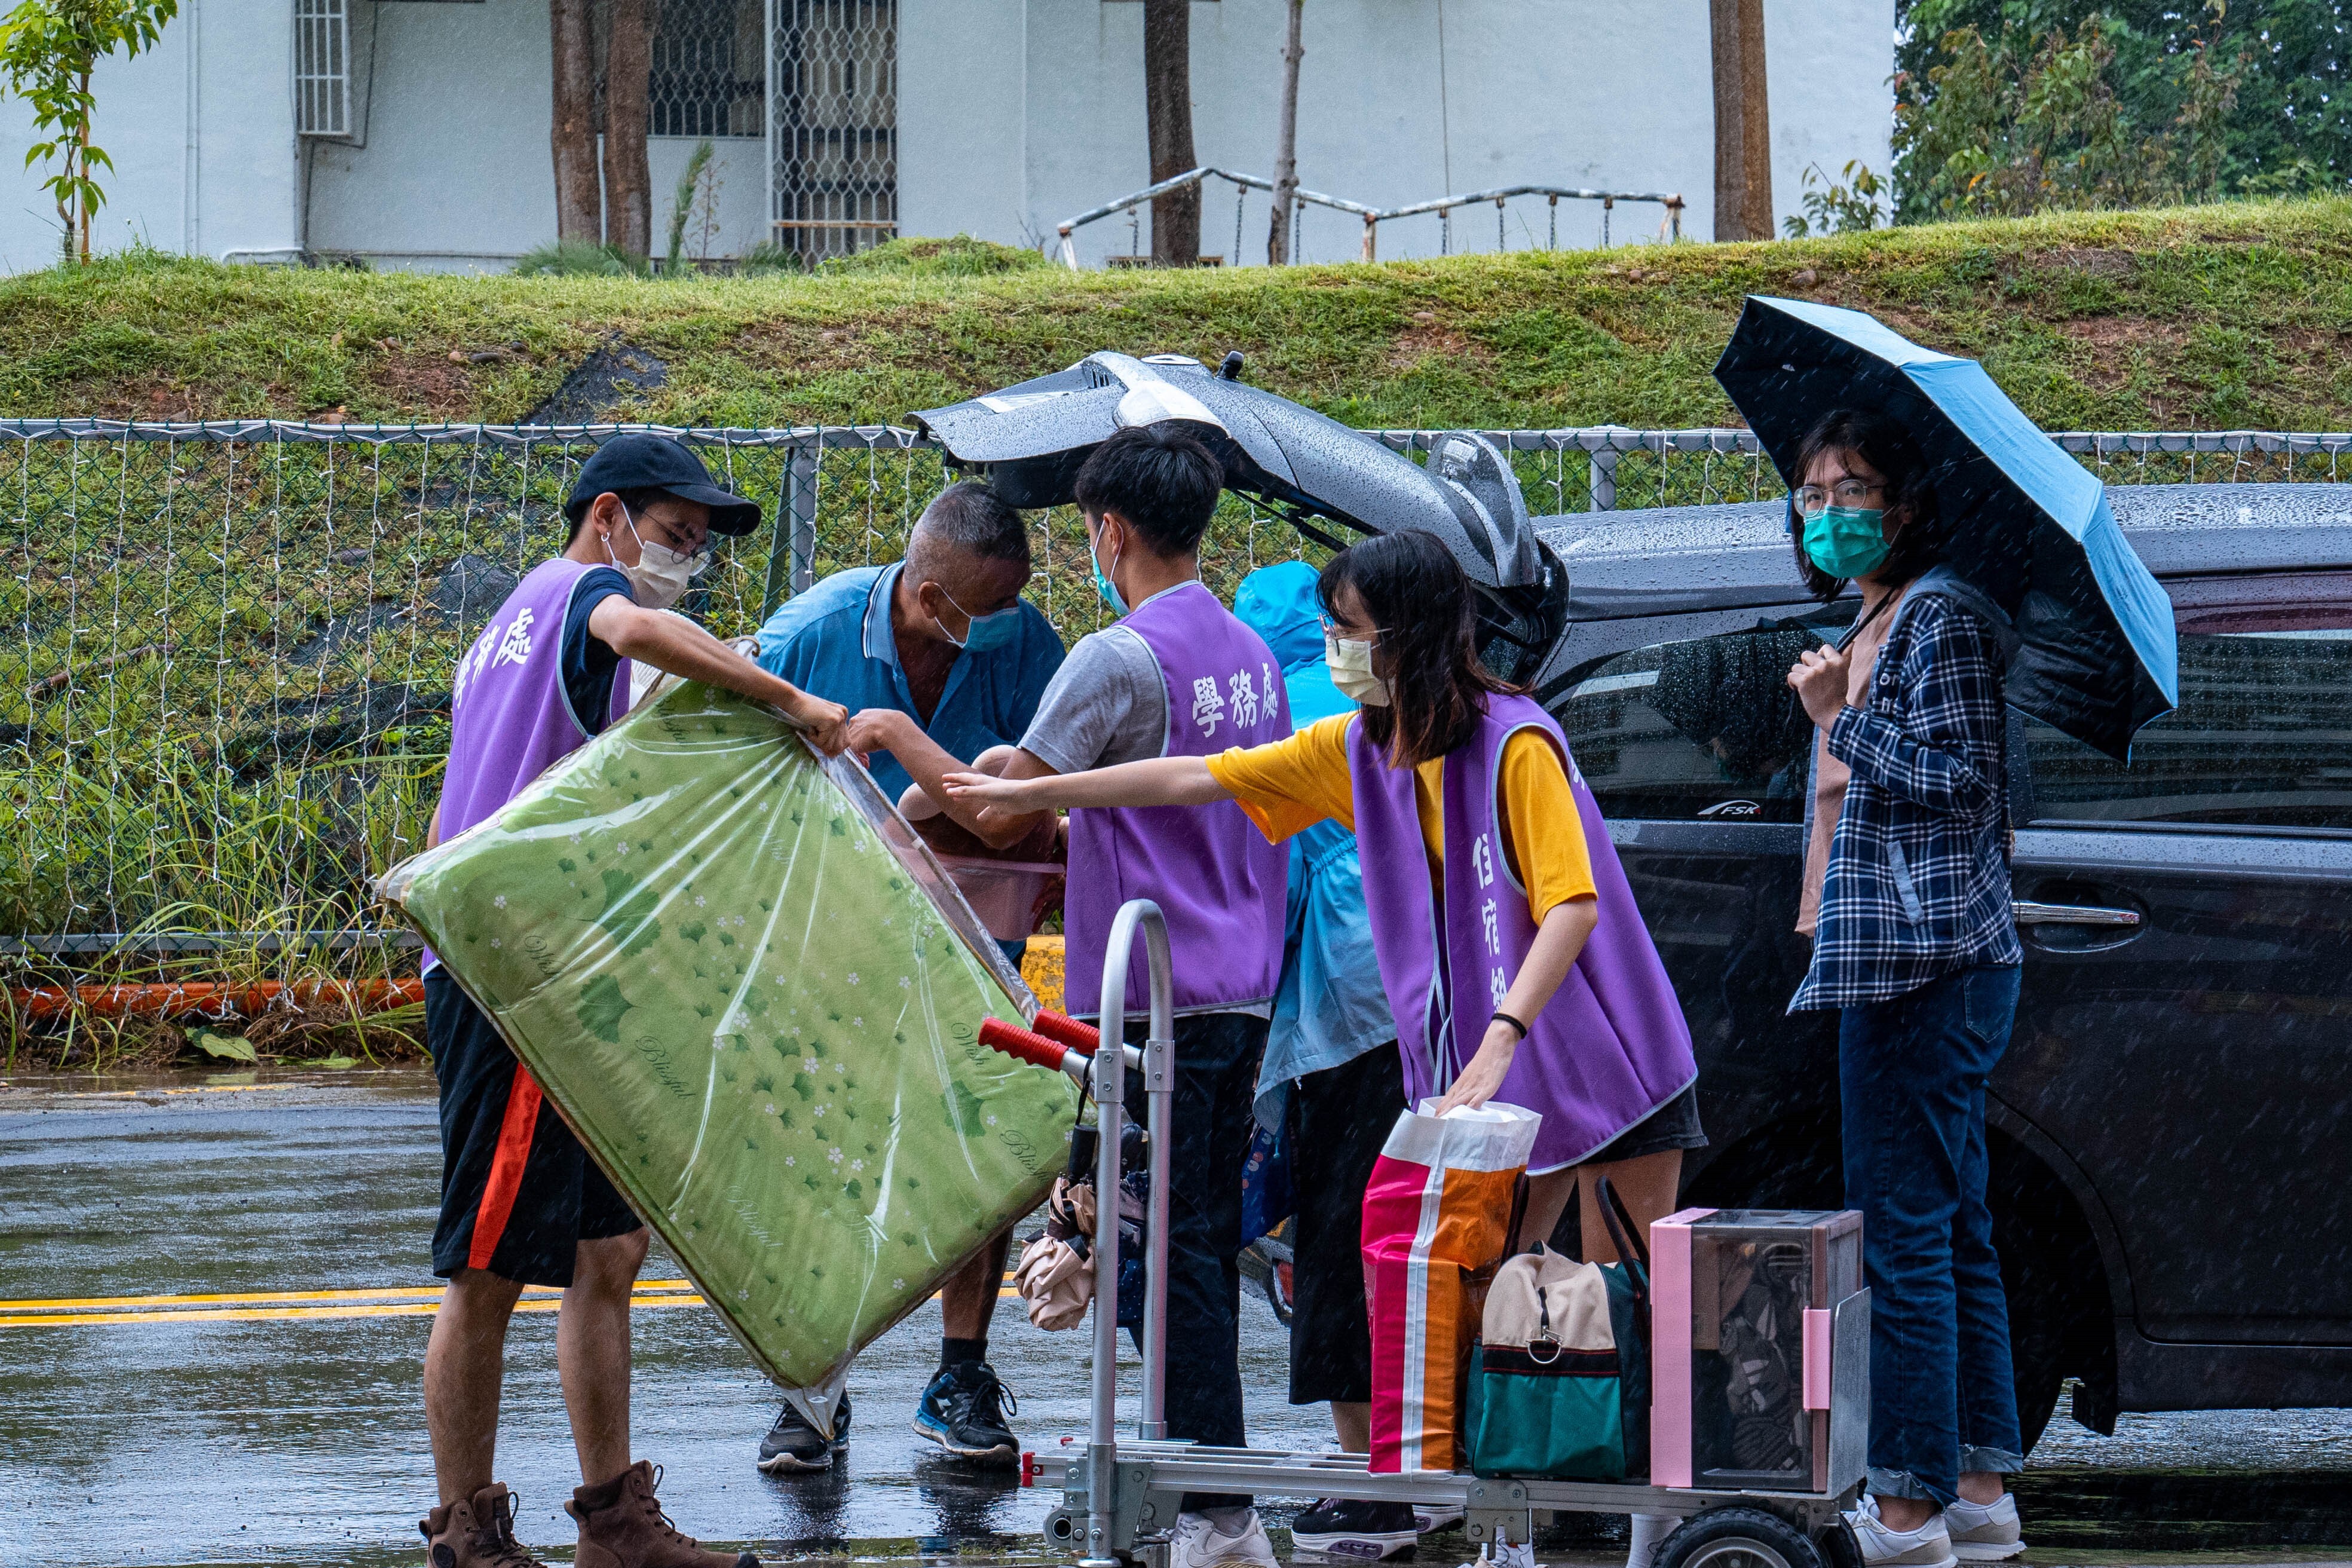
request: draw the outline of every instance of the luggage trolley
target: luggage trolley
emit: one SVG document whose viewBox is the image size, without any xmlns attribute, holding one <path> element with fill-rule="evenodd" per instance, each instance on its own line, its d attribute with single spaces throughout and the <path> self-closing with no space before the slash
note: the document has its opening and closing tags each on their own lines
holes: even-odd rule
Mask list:
<svg viewBox="0 0 2352 1568">
<path fill-rule="evenodd" d="M 1181 1494 L 1193 1491 L 1395 1501 L 1463 1512 L 1467 1537 L 1491 1549 L 1530 1545 L 1535 1526 L 1559 1512 L 1663 1514 L 1683 1521 L 1657 1551 L 1654 1568 L 1860 1568 L 1860 1551 L 1842 1514 L 1854 1504 L 1865 1474 L 1868 1402 L 1869 1291 L 1858 1286 L 1859 1216 L 1686 1212 L 1659 1223 L 1659 1273 L 1688 1265 L 1693 1226 L 1750 1235 L 1760 1226 L 1816 1232 L 1836 1246 L 1856 1287 L 1802 1314 L 1804 1404 L 1811 1429 L 1810 1476 L 1742 1477 L 1717 1464 L 1694 1465 L 1690 1377 L 1654 1379 L 1653 1401 L 1680 1402 L 1681 1414 L 1653 1427 L 1670 1441 L 1654 1456 L 1653 1475 L 1705 1484 L 1603 1483 L 1478 1477 L 1465 1470 L 1371 1474 L 1365 1455 L 1213 1447 L 1167 1439 L 1165 1429 L 1167 1204 L 1173 1091 L 1172 989 L 1166 923 L 1151 900 L 1131 900 L 1118 912 L 1107 944 L 1099 1035 L 1044 1014 L 1034 1033 L 991 1021 L 982 1039 L 1011 1055 L 1065 1071 L 1088 1088 L 1098 1108 L 1097 1193 L 1118 1192 L 1127 1067 L 1139 1067 L 1147 1102 L 1149 1165 L 1140 1418 L 1131 1439 L 1118 1436 L 1117 1312 L 1118 1226 L 1097 1226 L 1088 1436 L 1082 1458 L 1044 1460 L 1037 1473 L 1064 1486 L 1066 1502 L 1045 1521 L 1048 1544 L 1080 1552 L 1079 1568 L 1165 1568 Z M 1150 1031 L 1141 1048 L 1094 1049 L 1096 1039 L 1118 1042 L 1125 1032 L 1125 982 L 1137 929 L 1144 932 L 1150 979 Z M 1658 1331 L 1688 1367 L 1691 1330 L 1669 1324 Z"/>
</svg>

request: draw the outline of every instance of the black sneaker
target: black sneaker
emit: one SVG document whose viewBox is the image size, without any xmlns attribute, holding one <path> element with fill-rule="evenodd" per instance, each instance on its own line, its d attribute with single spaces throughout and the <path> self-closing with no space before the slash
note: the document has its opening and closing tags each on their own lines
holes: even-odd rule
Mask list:
<svg viewBox="0 0 2352 1568">
<path fill-rule="evenodd" d="M 983 1362 L 968 1362 L 941 1366 L 924 1393 L 912 1428 L 917 1435 L 935 1442 L 950 1456 L 992 1465 L 1013 1465 L 1018 1463 L 1017 1441 L 1006 1424 L 1005 1415 L 1017 1413 L 1017 1401 L 1003 1388 L 992 1366 Z"/>
<path fill-rule="evenodd" d="M 834 1435 L 830 1440 L 820 1435 L 793 1405 L 787 1402 L 761 1444 L 758 1468 L 768 1475 L 787 1475 L 830 1470 L 835 1457 L 846 1449 L 852 1415 L 850 1396 L 845 1390 L 834 1416 Z"/>
<path fill-rule="evenodd" d="M 1292 1541 L 1297 1550 L 1332 1559 L 1370 1563 L 1412 1550 L 1418 1536 L 1413 1508 L 1407 1503 L 1326 1499 L 1295 1519 L 1292 1527 Z"/>
</svg>

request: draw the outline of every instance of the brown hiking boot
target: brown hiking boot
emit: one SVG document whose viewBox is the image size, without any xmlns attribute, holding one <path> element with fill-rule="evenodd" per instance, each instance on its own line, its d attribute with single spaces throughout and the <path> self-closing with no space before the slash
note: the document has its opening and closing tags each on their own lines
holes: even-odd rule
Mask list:
<svg viewBox="0 0 2352 1568">
<path fill-rule="evenodd" d="M 471 1499 L 436 1507 L 418 1526 L 427 1543 L 429 1568 L 544 1568 L 544 1564 L 520 1546 L 513 1532 L 513 1498 L 504 1484 L 493 1484 L 478 1490 Z"/>
<path fill-rule="evenodd" d="M 660 1473 L 649 1461 L 640 1460 L 615 1479 L 597 1486 L 579 1488 L 565 1509 L 581 1527 L 575 1568 L 761 1568 L 757 1558 L 748 1552 L 731 1554 L 702 1549 L 695 1540 L 677 1531 L 655 1498 Z"/>
</svg>

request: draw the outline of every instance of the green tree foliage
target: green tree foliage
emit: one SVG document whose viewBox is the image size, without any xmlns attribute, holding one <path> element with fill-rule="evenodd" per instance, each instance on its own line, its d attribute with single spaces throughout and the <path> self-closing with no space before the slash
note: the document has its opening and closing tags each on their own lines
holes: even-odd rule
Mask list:
<svg viewBox="0 0 2352 1568">
<path fill-rule="evenodd" d="M 1900 221 L 2201 200 L 2233 195 L 2295 195 L 2343 188 L 2352 177 L 2351 0 L 1898 0 L 1896 179 Z"/>
<path fill-rule="evenodd" d="M 1784 221 L 1784 234 L 1790 238 L 1864 231 L 1877 227 L 1886 216 L 1880 201 L 1887 187 L 1885 179 L 1858 161 L 1848 161 L 1838 181 L 1832 181 L 1817 163 L 1807 169 L 1803 176 L 1802 216 L 1791 216 Z"/>
<path fill-rule="evenodd" d="M 90 220 L 106 198 L 93 171 L 114 169 L 109 155 L 89 138 L 95 102 L 89 82 L 96 62 L 118 51 L 130 58 L 157 43 L 163 27 L 176 15 L 178 0 L 24 0 L 0 21 L 0 78 L 33 108 L 36 132 L 47 134 L 27 150 L 26 167 L 44 159 L 58 160 L 58 167 L 42 184 L 56 200 L 65 255 L 81 262 L 89 260 Z"/>
</svg>

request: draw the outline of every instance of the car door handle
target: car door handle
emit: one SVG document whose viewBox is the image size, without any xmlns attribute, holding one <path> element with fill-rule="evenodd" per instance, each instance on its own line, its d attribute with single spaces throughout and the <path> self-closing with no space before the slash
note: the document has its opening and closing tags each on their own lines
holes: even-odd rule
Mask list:
<svg viewBox="0 0 2352 1568">
<path fill-rule="evenodd" d="M 2058 924 L 2136 927 L 2142 923 L 2142 915 L 2136 910 L 2108 907 L 2055 904 L 2016 900 L 2011 906 L 2017 925 Z"/>
</svg>

